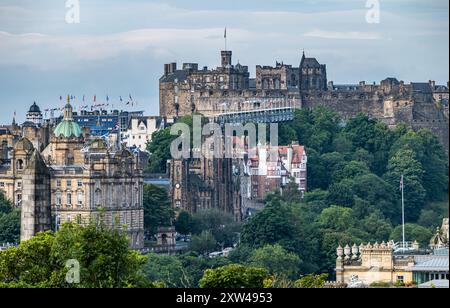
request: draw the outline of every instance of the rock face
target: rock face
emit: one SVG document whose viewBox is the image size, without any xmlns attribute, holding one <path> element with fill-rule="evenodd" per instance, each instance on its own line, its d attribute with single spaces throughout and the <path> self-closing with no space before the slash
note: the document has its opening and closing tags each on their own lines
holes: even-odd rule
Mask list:
<svg viewBox="0 0 450 308">
<path fill-rule="evenodd" d="M 25 241 L 31 239 L 36 233 L 46 231 L 51 229 L 51 195 L 50 172 L 38 151 L 34 150 L 31 159 L 22 176 L 23 188 L 21 219 L 21 241 Z"/>
<path fill-rule="evenodd" d="M 413 83 L 406 85 L 392 78 L 388 78 L 379 85 L 369 85 L 361 84 L 357 86 L 335 86 L 330 83 L 328 91 L 311 91 L 302 93 L 302 108 L 313 108 L 319 106 L 324 106 L 339 113 L 345 120 L 354 117 L 360 113 L 364 113 L 381 120 L 392 128 L 401 123 L 406 124 L 415 130 L 419 130 L 423 128 L 428 129 L 435 134 L 447 150 L 449 149 L 449 120 L 444 108 L 434 99 L 431 86 L 427 83 Z"/>
</svg>

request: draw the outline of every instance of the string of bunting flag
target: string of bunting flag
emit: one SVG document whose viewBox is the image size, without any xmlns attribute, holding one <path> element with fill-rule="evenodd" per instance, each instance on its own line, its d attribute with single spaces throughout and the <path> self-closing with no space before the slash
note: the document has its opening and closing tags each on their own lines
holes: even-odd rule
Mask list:
<svg viewBox="0 0 450 308">
<path fill-rule="evenodd" d="M 105 100 L 100 102 L 98 99 L 97 95 L 92 96 L 92 101 L 85 95 L 78 97 L 75 95 L 67 95 L 67 102 L 71 102 L 74 104 L 78 104 L 78 110 L 86 110 L 90 108 L 92 112 L 92 110 L 103 107 L 114 107 L 114 103 L 111 99 L 109 95 L 105 95 Z M 131 94 L 129 94 L 128 98 L 124 99 L 123 96 L 119 96 L 116 101 L 118 103 L 117 108 L 122 104 L 122 106 L 131 106 L 133 107 L 138 106 L 138 102 L 134 100 Z M 63 111 L 65 106 L 60 106 L 62 107 L 48 108 L 44 109 L 45 112 Z M 59 99 L 62 103 L 63 99 L 63 96 L 59 96 Z"/>
</svg>

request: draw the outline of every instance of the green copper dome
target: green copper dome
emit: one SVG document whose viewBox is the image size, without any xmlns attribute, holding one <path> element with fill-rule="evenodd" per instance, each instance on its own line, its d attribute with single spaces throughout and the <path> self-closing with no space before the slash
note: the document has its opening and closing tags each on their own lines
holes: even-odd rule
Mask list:
<svg viewBox="0 0 450 308">
<path fill-rule="evenodd" d="M 69 138 L 74 136 L 75 137 L 79 137 L 83 134 L 80 127 L 77 123 L 73 121 L 63 120 L 56 128 L 53 134 L 57 137 L 62 137 Z"/>
<path fill-rule="evenodd" d="M 69 102 L 65 107 L 64 114 L 64 120 L 55 128 L 54 133 L 55 137 L 63 137 L 67 138 L 74 137 L 79 137 L 83 134 L 82 133 L 80 126 L 73 120 L 72 107 Z"/>
</svg>

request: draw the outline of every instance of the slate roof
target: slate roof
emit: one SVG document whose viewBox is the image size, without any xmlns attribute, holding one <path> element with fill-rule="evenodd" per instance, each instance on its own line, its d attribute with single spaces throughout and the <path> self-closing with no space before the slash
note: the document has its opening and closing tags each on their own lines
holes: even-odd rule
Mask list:
<svg viewBox="0 0 450 308">
<path fill-rule="evenodd" d="M 316 58 L 305 58 L 302 63 L 302 67 L 317 68 L 321 67 L 320 66 L 320 65 Z"/>
<path fill-rule="evenodd" d="M 185 70 L 178 70 L 173 73 L 161 77 L 160 81 L 163 82 L 167 83 L 171 82 L 175 82 L 176 78 L 178 81 L 179 82 L 183 82 L 188 79 L 187 78 L 189 74 L 189 71 Z"/>
<path fill-rule="evenodd" d="M 446 256 L 424 255 L 426 256 L 414 256 L 416 264 L 413 266 L 412 270 L 416 272 L 431 271 L 449 271 L 449 258 L 450 257 Z"/>
<path fill-rule="evenodd" d="M 426 94 L 432 94 L 433 92 L 430 84 L 428 83 L 411 83 L 412 89 L 412 90 L 416 92 L 420 92 Z"/>
</svg>

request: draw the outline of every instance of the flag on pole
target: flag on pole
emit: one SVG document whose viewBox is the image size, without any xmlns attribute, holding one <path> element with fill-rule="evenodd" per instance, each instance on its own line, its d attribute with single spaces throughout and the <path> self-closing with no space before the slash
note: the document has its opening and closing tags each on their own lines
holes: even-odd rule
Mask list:
<svg viewBox="0 0 450 308">
<path fill-rule="evenodd" d="M 96 95 L 94 95 L 94 102 L 96 102 Z"/>
<path fill-rule="evenodd" d="M 402 190 L 404 187 L 404 177 L 402 174 L 400 182 L 400 189 Z"/>
<path fill-rule="evenodd" d="M 106 101 L 109 102 L 109 96 L 107 94 L 106 99 Z"/>
<path fill-rule="evenodd" d="M 83 102 L 85 102 L 85 95 L 83 95 Z"/>
<path fill-rule="evenodd" d="M 70 103 L 70 99 L 71 99 L 69 94 L 67 97 L 67 103 Z"/>
<path fill-rule="evenodd" d="M 60 100 L 61 102 L 63 98 L 61 97 L 63 96 L 60 96 Z"/>
<path fill-rule="evenodd" d="M 225 40 L 227 37 L 227 29 L 225 26 L 224 35 Z"/>
<path fill-rule="evenodd" d="M 122 96 L 120 96 L 120 102 L 123 102 Z"/>
</svg>

